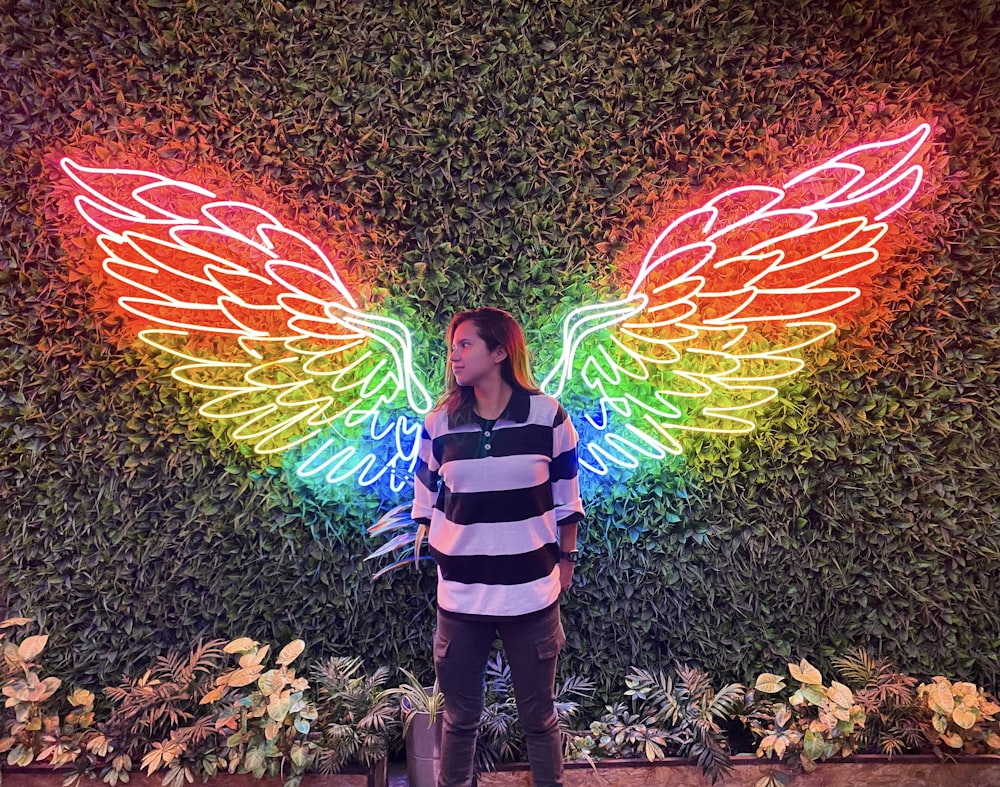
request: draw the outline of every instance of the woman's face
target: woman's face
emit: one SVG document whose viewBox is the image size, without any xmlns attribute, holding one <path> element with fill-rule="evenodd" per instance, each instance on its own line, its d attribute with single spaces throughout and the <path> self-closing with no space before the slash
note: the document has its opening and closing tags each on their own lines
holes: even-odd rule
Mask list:
<svg viewBox="0 0 1000 787">
<path fill-rule="evenodd" d="M 494 379 L 499 380 L 501 376 L 501 364 L 508 354 L 501 346 L 491 351 L 481 337 L 473 320 L 466 320 L 458 325 L 452 337 L 452 345 L 450 349 L 450 359 L 455 380 L 460 386 L 481 386 L 484 382 Z"/>
</svg>

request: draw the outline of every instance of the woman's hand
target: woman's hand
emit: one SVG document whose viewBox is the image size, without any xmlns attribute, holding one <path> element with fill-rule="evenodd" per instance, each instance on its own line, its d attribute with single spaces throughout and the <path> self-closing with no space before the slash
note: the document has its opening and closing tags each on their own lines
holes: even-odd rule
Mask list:
<svg viewBox="0 0 1000 787">
<path fill-rule="evenodd" d="M 559 560 L 561 590 L 566 592 L 572 583 L 573 576 L 575 565 L 574 563 L 566 560 Z"/>
</svg>

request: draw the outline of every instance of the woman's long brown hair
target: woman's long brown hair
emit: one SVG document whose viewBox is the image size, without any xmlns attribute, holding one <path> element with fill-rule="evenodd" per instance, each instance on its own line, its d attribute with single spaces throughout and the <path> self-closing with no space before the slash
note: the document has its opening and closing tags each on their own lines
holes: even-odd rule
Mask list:
<svg viewBox="0 0 1000 787">
<path fill-rule="evenodd" d="M 451 347 L 454 334 L 460 325 L 468 321 L 473 322 L 477 332 L 491 352 L 499 347 L 505 349 L 507 356 L 501 364 L 501 376 L 513 389 L 531 393 L 539 392 L 530 368 L 530 358 L 524 334 L 516 320 L 506 311 L 490 307 L 483 307 L 456 313 L 452 318 L 446 333 L 447 353 L 445 389 L 436 406 L 444 408 L 461 423 L 471 420 L 475 400 L 473 386 L 460 386 L 454 378 L 451 360 Z"/>
</svg>

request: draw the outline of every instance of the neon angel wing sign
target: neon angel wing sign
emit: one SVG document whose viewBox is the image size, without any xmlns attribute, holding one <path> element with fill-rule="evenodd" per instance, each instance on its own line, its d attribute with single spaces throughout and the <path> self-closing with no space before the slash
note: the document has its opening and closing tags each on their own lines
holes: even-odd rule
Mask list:
<svg viewBox="0 0 1000 787">
<path fill-rule="evenodd" d="M 140 170 L 93 168 L 64 157 L 61 169 L 76 187 L 75 208 L 95 233 L 104 271 L 119 284 L 118 307 L 141 322 L 140 340 L 174 358 L 173 378 L 203 393 L 200 415 L 227 423 L 231 436 L 261 454 L 296 454 L 299 477 L 369 486 L 383 480 L 397 494 L 412 475 L 421 420 L 434 403 L 414 362 L 414 337 L 400 320 L 362 308 L 321 246 L 255 205 L 222 199 L 199 185 Z M 754 185 L 729 189 L 671 222 L 654 240 L 619 301 L 582 305 L 564 318 L 559 359 L 543 380 L 545 391 L 586 403 L 573 416 L 581 426 L 580 467 L 599 476 L 682 453 L 688 432 L 746 433 L 755 427 L 754 414 L 778 394 L 778 382 L 804 369 L 798 352 L 835 332 L 835 312 L 862 294 L 849 275 L 875 263 L 891 217 L 911 200 L 922 182 L 923 170 L 916 160 L 931 131 L 923 122 L 899 138 L 858 145 L 790 178 L 781 187 Z"/>
</svg>

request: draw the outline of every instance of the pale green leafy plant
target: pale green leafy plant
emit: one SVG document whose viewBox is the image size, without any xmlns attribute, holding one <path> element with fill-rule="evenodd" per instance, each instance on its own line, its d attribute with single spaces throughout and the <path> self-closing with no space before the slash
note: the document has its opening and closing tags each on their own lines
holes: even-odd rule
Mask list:
<svg viewBox="0 0 1000 787">
<path fill-rule="evenodd" d="M 799 685 L 787 700 L 751 700 L 752 712 L 748 717 L 751 730 L 759 739 L 757 756 L 769 758 L 775 756 L 807 771 L 814 770 L 817 762 L 837 755 L 848 756 L 858 750 L 860 731 L 865 725 L 865 710 L 857 703 L 850 688 L 836 680 L 826 687 L 821 673 L 803 658 L 799 663 L 788 665 L 790 675 Z M 764 672 L 757 678 L 754 691 L 766 694 L 781 694 L 787 687 L 785 677 Z M 758 781 L 758 787 L 774 784 L 772 775 Z"/>
<path fill-rule="evenodd" d="M 727 685 L 716 692 L 706 672 L 680 664 L 676 669 L 676 678 L 635 668 L 625 678 L 630 705 L 619 703 L 607 707 L 605 715 L 591 724 L 590 734 L 576 737 L 575 744 L 578 751 L 586 760 L 601 757 L 643 757 L 651 761 L 673 756 L 687 757 L 697 762 L 713 783 L 732 771 L 728 742 L 719 722 L 735 717 L 743 707 L 745 687 L 736 683 Z"/>
<path fill-rule="evenodd" d="M 307 737 L 318 714 L 316 707 L 303 696 L 309 687 L 308 680 L 296 676 L 290 666 L 304 650 L 305 644 L 302 640 L 295 640 L 286 645 L 277 655 L 274 668 L 265 670 L 264 663 L 270 647 L 246 638 L 240 638 L 229 643 L 225 650 L 240 656 L 238 668 L 217 678 L 217 692 L 227 693 L 233 689 L 237 690 L 236 698 L 227 698 L 228 709 L 224 709 L 216 725 L 226 729 L 235 728 L 224 744 L 230 751 L 230 770 L 233 770 L 232 754 L 239 756 L 238 772 L 248 772 L 259 778 L 265 775 L 279 776 L 287 768 L 291 774 L 285 777 L 285 787 L 296 787 L 312 761 L 312 747 Z M 217 694 L 213 691 L 203 702 L 216 700 Z"/>
<path fill-rule="evenodd" d="M 63 783 L 64 787 L 73 787 L 83 778 L 93 779 L 99 775 L 105 783 L 113 786 L 127 781 L 132 762 L 129 755 L 117 749 L 107 734 L 106 725 L 95 725 L 94 694 L 87 690 L 77 689 L 66 698 L 73 707 L 58 728 L 44 736 L 45 747 L 38 754 L 38 761 L 46 761 L 53 767 L 66 769 L 68 774 Z"/>
<path fill-rule="evenodd" d="M 596 759 L 610 758 L 615 759 L 644 758 L 650 761 L 667 758 L 672 750 L 666 733 L 658 728 L 654 715 L 638 713 L 622 701 L 605 707 L 605 711 L 599 719 L 592 722 L 588 732 L 574 737 L 573 744 L 576 754 L 590 762 Z"/>
<path fill-rule="evenodd" d="M 41 746 L 43 734 L 58 728 L 58 715 L 50 711 L 50 701 L 61 686 L 61 681 L 54 677 L 40 677 L 38 663 L 34 660 L 43 652 L 48 640 L 47 635 L 30 635 L 19 642 L 7 639 L 7 629 L 23 627 L 33 622 L 30 618 L 14 617 L 0 622 L 0 645 L 2 649 L 2 668 L 0 688 L 5 699 L 5 707 L 14 711 L 12 720 L 4 714 L 0 731 L 0 752 L 7 752 L 6 763 L 13 766 L 25 766 L 32 763 Z"/>
<path fill-rule="evenodd" d="M 927 738 L 940 754 L 942 745 L 951 750 L 958 750 L 969 754 L 1000 753 L 1000 723 L 997 718 L 1000 713 L 1000 706 L 980 688 L 974 684 L 966 682 L 952 682 L 941 676 L 935 676 L 930 683 L 921 684 L 916 693 L 930 715 L 930 724 L 924 728 Z"/>
<path fill-rule="evenodd" d="M 0 752 L 8 752 L 7 765 L 20 766 L 45 762 L 54 767 L 65 767 L 70 770 L 64 784 L 74 786 L 82 775 L 97 775 L 91 765 L 98 761 L 107 765 L 102 775 L 106 783 L 116 785 L 131 765 L 131 759 L 125 754 L 115 753 L 107 737 L 94 727 L 94 694 L 88 690 L 76 689 L 67 698 L 72 709 L 61 723 L 56 707 L 55 696 L 62 683 L 58 678 L 39 678 L 40 665 L 35 661 L 48 643 L 45 635 L 27 637 L 19 643 L 7 640 L 5 629 L 24 626 L 32 622 L 29 618 L 11 618 L 0 623 L 0 644 L 3 650 L 3 674 L 2 686 L 6 708 L 14 709 L 14 719 L 3 719 Z"/>
</svg>

